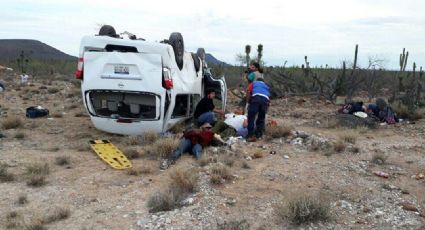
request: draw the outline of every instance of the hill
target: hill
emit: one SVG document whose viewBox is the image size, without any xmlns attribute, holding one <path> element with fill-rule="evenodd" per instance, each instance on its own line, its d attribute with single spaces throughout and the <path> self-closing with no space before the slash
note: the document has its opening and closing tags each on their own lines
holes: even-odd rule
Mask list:
<svg viewBox="0 0 425 230">
<path fill-rule="evenodd" d="M 224 62 L 217 59 L 211 54 L 210 53 L 206 53 L 205 58 L 206 58 L 206 62 L 210 65 L 215 65 L 230 66 L 230 65 Z"/>
<path fill-rule="evenodd" d="M 20 55 L 22 51 L 32 59 L 42 59 L 47 60 L 51 59 L 56 60 L 75 60 L 76 57 L 67 54 L 53 47 L 41 42 L 36 40 L 24 39 L 0 39 L 0 57 L 3 59 L 15 59 Z"/>
</svg>

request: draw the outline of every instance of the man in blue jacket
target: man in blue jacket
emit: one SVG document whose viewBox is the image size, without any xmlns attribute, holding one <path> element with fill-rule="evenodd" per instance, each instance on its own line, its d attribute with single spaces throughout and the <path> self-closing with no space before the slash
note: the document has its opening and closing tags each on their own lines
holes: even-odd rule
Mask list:
<svg viewBox="0 0 425 230">
<path fill-rule="evenodd" d="M 270 94 L 270 87 L 265 83 L 263 79 L 259 78 L 251 83 L 248 88 L 247 99 L 249 103 L 248 112 L 248 135 L 247 142 L 255 142 L 257 139 L 262 137 L 265 125 L 265 119 L 269 104 L 270 98 L 269 100 Z M 257 115 L 257 119 L 255 119 Z"/>
</svg>

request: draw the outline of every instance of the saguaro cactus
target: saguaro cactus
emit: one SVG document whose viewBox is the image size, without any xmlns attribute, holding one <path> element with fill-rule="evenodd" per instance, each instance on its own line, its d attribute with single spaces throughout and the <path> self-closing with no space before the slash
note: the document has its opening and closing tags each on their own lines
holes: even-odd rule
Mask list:
<svg viewBox="0 0 425 230">
<path fill-rule="evenodd" d="M 245 47 L 245 51 L 246 57 L 245 55 L 246 61 L 247 68 L 249 67 L 250 59 L 251 46 L 250 45 L 246 45 Z"/>
<path fill-rule="evenodd" d="M 357 62 L 358 50 L 358 44 L 356 44 L 355 51 L 353 66 L 351 73 L 351 77 L 353 75 L 355 70 L 357 66 Z"/>
<path fill-rule="evenodd" d="M 260 63 L 261 63 L 261 61 L 263 54 L 263 45 L 261 44 L 259 44 L 257 48 L 257 54 L 258 52 L 257 57 L 257 62 Z"/>
</svg>

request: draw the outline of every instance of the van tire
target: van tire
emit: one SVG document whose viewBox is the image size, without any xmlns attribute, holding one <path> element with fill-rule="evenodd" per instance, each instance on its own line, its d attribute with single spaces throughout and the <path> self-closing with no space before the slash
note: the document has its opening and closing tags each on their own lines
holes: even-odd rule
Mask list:
<svg viewBox="0 0 425 230">
<path fill-rule="evenodd" d="M 197 56 L 203 61 L 205 61 L 205 49 L 203 48 L 198 48 L 197 52 Z"/>
<path fill-rule="evenodd" d="M 175 55 L 175 60 L 179 69 L 182 70 L 183 66 L 184 47 L 184 42 L 181 33 L 177 32 L 172 32 L 169 38 L 169 43 L 172 47 Z"/>
<path fill-rule="evenodd" d="M 116 37 L 114 38 L 118 37 L 114 28 L 115 27 L 113 27 L 109 25 L 104 25 L 100 28 L 99 32 L 99 36 L 103 36 Z"/>
<path fill-rule="evenodd" d="M 197 73 L 200 69 L 200 60 L 197 54 L 191 53 L 192 58 L 194 62 L 194 67 Z"/>
</svg>

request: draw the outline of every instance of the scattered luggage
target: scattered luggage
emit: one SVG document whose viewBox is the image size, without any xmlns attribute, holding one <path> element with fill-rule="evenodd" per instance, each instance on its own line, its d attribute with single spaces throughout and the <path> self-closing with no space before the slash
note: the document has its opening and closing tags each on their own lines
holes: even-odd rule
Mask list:
<svg viewBox="0 0 425 230">
<path fill-rule="evenodd" d="M 33 107 L 28 107 L 26 110 L 26 117 L 31 118 L 35 118 L 47 116 L 49 115 L 49 110 L 40 106 L 31 106 Z"/>
</svg>

